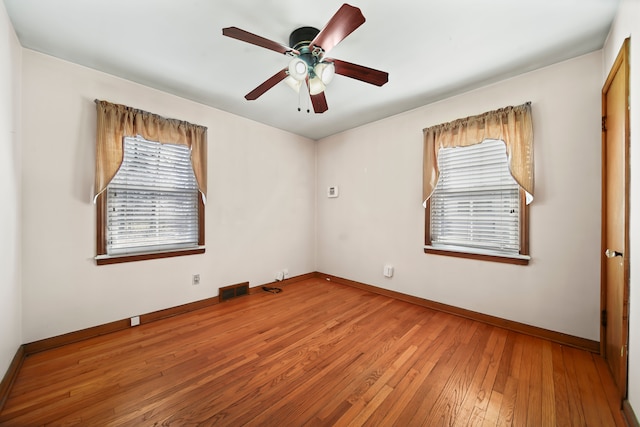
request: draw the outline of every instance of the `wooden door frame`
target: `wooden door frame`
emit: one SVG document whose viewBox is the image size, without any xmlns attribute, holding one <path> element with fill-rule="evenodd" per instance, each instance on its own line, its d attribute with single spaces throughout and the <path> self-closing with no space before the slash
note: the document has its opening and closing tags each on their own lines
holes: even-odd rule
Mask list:
<svg viewBox="0 0 640 427">
<path fill-rule="evenodd" d="M 624 136 L 625 192 L 623 196 L 625 205 L 624 210 L 624 224 L 623 271 L 623 319 L 622 330 L 623 340 L 626 350 L 621 364 L 624 370 L 623 382 L 620 386 L 621 399 L 620 404 L 627 397 L 628 381 L 628 351 L 629 329 L 628 313 L 629 307 L 629 273 L 630 269 L 629 262 L 629 206 L 630 160 L 629 156 L 630 142 L 629 79 L 629 49 L 630 39 L 626 38 L 610 71 L 602 90 L 602 116 L 603 120 L 602 133 L 602 161 L 601 238 L 601 250 L 600 254 L 601 264 L 601 312 L 607 308 L 607 285 L 605 264 L 607 260 L 604 253 L 607 248 L 606 237 L 606 224 L 607 218 L 605 206 L 606 196 L 606 130 L 607 104 L 606 99 L 609 88 L 620 67 L 625 67 L 625 123 Z M 606 328 L 601 321 L 600 326 L 600 352 L 602 357 L 606 357 Z"/>
</svg>

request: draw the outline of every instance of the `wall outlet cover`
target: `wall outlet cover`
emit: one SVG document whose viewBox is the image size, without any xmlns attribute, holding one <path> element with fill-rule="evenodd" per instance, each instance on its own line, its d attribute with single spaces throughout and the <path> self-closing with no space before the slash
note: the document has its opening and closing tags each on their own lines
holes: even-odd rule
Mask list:
<svg viewBox="0 0 640 427">
<path fill-rule="evenodd" d="M 394 273 L 394 267 L 389 265 L 385 265 L 384 268 L 383 273 L 385 277 L 392 277 Z"/>
</svg>

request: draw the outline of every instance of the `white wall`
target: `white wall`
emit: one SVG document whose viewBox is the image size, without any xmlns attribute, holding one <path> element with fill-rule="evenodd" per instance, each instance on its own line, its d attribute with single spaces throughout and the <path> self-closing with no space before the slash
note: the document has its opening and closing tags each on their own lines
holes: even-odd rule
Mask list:
<svg viewBox="0 0 640 427">
<path fill-rule="evenodd" d="M 20 214 L 20 153 L 19 132 L 21 48 L 8 18 L 4 4 L 0 2 L 0 197 L 3 201 L 0 211 L 0 379 L 2 378 L 22 341 L 21 340 L 21 321 L 20 234 L 21 227 Z"/>
<path fill-rule="evenodd" d="M 255 286 L 273 281 L 276 271 L 287 268 L 292 276 L 314 271 L 315 207 L 315 142 L 177 97 L 25 49 L 23 53 L 23 289 L 23 342 L 29 342 L 218 295 L 218 287 L 245 281 Z M 208 202 L 206 208 L 206 254 L 102 266 L 95 265 L 95 207 L 91 202 L 95 160 L 95 98 L 123 104 L 208 127 Z M 200 273 L 201 285 L 191 286 L 191 275 Z"/>
<path fill-rule="evenodd" d="M 599 340 L 600 168 L 600 96 L 602 69 L 602 52 L 595 52 L 365 126 L 318 141 L 318 259 L 319 271 L 443 303 L 593 340 Z M 510 105 L 521 104 L 532 101 L 536 181 L 534 201 L 530 209 L 530 252 L 533 258 L 528 267 L 424 254 L 424 211 L 422 204 L 422 128 Z M 384 263 L 395 265 L 395 276 L 390 279 L 382 277 Z M 339 199 L 326 198 L 326 187 L 339 185 Z"/>
<path fill-rule="evenodd" d="M 636 135 L 640 130 L 640 75 L 639 71 L 640 63 L 635 59 L 640 58 L 640 3 L 636 0 L 622 0 L 611 30 L 603 50 L 604 54 L 604 64 L 602 80 L 603 85 L 624 41 L 627 37 L 631 37 L 630 50 L 630 103 L 631 107 L 630 124 L 631 145 L 630 150 L 630 169 L 631 173 L 630 194 L 630 303 L 629 372 L 629 390 L 628 395 L 629 401 L 636 414 L 640 416 L 640 257 L 638 253 L 640 249 L 640 224 L 637 220 L 640 209 L 640 173 L 636 172 L 640 164 L 640 138 Z"/>
</svg>

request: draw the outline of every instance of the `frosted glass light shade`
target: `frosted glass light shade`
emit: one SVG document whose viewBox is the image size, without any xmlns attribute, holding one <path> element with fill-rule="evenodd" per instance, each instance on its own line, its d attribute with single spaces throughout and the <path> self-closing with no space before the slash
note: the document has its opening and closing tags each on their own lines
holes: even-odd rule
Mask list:
<svg viewBox="0 0 640 427">
<path fill-rule="evenodd" d="M 312 95 L 316 95 L 324 91 L 326 87 L 325 85 L 320 78 L 316 76 L 316 77 L 311 78 L 309 81 L 309 93 Z"/>
<path fill-rule="evenodd" d="M 298 80 L 295 79 L 290 76 L 285 77 L 285 83 L 290 87 L 296 92 L 299 93 L 300 88 L 302 84 L 302 81 Z"/>
<path fill-rule="evenodd" d="M 335 65 L 330 62 L 319 62 L 314 68 L 314 72 L 321 80 L 324 85 L 328 85 L 332 80 L 335 74 Z"/>
<path fill-rule="evenodd" d="M 308 67 L 305 61 L 297 57 L 290 61 L 288 69 L 289 76 L 298 81 L 302 81 L 306 79 L 308 72 Z"/>
</svg>

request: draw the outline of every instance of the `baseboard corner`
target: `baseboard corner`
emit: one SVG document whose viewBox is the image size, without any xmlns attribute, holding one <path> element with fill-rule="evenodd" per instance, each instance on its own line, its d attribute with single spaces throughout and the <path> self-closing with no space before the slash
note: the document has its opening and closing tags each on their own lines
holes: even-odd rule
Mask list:
<svg viewBox="0 0 640 427">
<path fill-rule="evenodd" d="M 0 383 L 0 412 L 2 411 L 7 400 L 14 382 L 17 377 L 26 355 L 24 345 L 20 345 L 17 350 L 8 369 Z"/>
<path fill-rule="evenodd" d="M 624 399 L 622 406 L 622 411 L 624 418 L 627 423 L 629 427 L 640 427 L 640 423 L 629 401 Z"/>
</svg>

